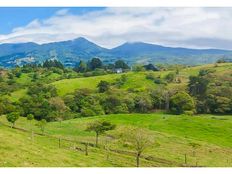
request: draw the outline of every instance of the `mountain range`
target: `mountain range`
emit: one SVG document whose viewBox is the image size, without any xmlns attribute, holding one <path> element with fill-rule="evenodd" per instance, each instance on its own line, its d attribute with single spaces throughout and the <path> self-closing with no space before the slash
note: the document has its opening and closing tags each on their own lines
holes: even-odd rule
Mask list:
<svg viewBox="0 0 232 174">
<path fill-rule="evenodd" d="M 76 39 L 67 41 L 49 43 L 40 45 L 35 43 L 30 42 L 26 43 L 8 44 L 0 44 L 0 66 L 7 67 L 12 67 L 16 65 L 22 65 L 28 63 L 40 63 L 48 59 L 57 59 L 67 66 L 74 66 L 81 60 L 87 61 L 94 57 L 100 57 L 104 63 L 111 63 L 118 59 L 124 59 L 128 64 L 141 63 L 152 63 L 156 64 L 160 63 L 175 64 L 180 64 L 195 65 L 202 64 L 213 63 L 222 58 L 228 58 L 232 57 L 232 50 L 208 49 L 195 49 L 167 47 L 159 45 L 144 43 L 143 42 L 125 43 L 117 47 L 110 49 L 104 48 L 82 37 Z"/>
</svg>

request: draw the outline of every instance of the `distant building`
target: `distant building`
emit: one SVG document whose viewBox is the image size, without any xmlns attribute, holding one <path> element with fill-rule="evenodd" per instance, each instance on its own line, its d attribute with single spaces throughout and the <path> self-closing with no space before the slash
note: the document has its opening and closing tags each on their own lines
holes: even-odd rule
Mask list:
<svg viewBox="0 0 232 174">
<path fill-rule="evenodd" d="M 114 72 L 118 73 L 122 73 L 123 72 L 122 68 L 118 68 L 114 70 L 116 71 Z"/>
</svg>

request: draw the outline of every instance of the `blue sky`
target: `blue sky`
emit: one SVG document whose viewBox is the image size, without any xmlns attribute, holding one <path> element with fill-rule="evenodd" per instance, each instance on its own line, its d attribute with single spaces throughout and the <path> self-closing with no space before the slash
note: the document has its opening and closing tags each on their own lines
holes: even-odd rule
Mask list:
<svg viewBox="0 0 232 174">
<path fill-rule="evenodd" d="M 74 8 L 52 8 L 0 8 L 0 43 L 11 43 L 34 42 L 39 44 L 69 40 L 71 40 L 79 37 L 83 37 L 101 46 L 108 48 L 112 48 L 117 46 L 126 42 L 144 42 L 176 47 L 201 48 L 209 48 L 232 49 L 232 8 L 160 8 L 156 7 L 150 8 L 115 8 L 105 7 L 98 8 L 90 7 L 86 8 L 82 7 Z"/>
<path fill-rule="evenodd" d="M 56 13 L 58 11 L 65 8 L 55 7 L 50 7 L 46 8 L 42 7 L 26 8 L 14 7 L 16 8 L 10 7 L 6 8 L 2 7 L 1 9 L 0 7 L 0 34 L 7 34 L 11 32 L 13 28 L 23 26 L 35 19 L 39 19 L 42 20 L 50 17 Z M 78 15 L 79 14 L 87 13 L 92 11 L 96 11 L 104 9 L 102 6 L 102 8 L 98 7 L 99 8 L 87 7 L 81 7 L 77 8 L 68 8 L 66 9 L 69 9 L 70 13 Z"/>
</svg>

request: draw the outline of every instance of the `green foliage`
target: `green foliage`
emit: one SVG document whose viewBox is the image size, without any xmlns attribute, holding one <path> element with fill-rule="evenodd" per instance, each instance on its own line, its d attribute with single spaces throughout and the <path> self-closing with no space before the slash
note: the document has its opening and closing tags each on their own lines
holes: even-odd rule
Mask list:
<svg viewBox="0 0 232 174">
<path fill-rule="evenodd" d="M 175 73 L 171 73 L 173 72 L 169 73 L 165 76 L 165 78 L 169 83 L 174 81 L 176 77 Z"/>
<path fill-rule="evenodd" d="M 43 135 L 45 131 L 45 128 L 47 123 L 48 122 L 44 119 L 41 120 L 35 125 L 38 126 L 42 133 Z"/>
<path fill-rule="evenodd" d="M 184 92 L 179 92 L 177 93 L 171 97 L 170 102 L 170 108 L 171 112 L 175 113 L 176 114 L 182 114 L 186 111 L 194 111 L 195 109 L 195 104 L 193 99 L 188 93 Z"/>
<path fill-rule="evenodd" d="M 6 119 L 7 117 L 8 122 L 12 123 L 12 126 L 10 127 L 14 127 L 15 126 L 15 122 L 19 119 L 20 115 L 18 112 L 14 112 L 7 114 Z"/>
<path fill-rule="evenodd" d="M 78 65 L 77 64 L 74 68 L 74 71 L 78 72 L 83 73 L 87 71 L 87 64 L 83 61 L 81 60 Z"/>
<path fill-rule="evenodd" d="M 37 83 L 37 84 L 30 86 L 29 85 L 28 92 L 27 90 L 28 95 L 40 97 L 49 98 L 57 96 L 57 91 L 55 87 L 51 85 L 46 85 L 41 83 Z"/>
<path fill-rule="evenodd" d="M 34 119 L 34 115 L 32 114 L 28 114 L 27 116 L 27 120 L 29 120 L 30 121 Z"/>
<path fill-rule="evenodd" d="M 143 65 L 137 64 L 135 65 L 133 65 L 132 68 L 133 71 L 138 72 L 145 71 L 145 69 Z"/>
<path fill-rule="evenodd" d="M 103 121 L 97 121 L 89 123 L 88 128 L 87 126 L 86 131 L 94 131 L 96 134 L 96 146 L 98 146 L 98 139 L 99 135 L 100 135 L 106 132 L 107 131 L 115 129 L 116 125 L 109 123 L 111 122 Z"/>
<path fill-rule="evenodd" d="M 101 60 L 98 58 L 92 58 L 90 62 L 88 62 L 88 70 L 94 70 L 98 68 L 102 68 L 103 64 Z"/>
<path fill-rule="evenodd" d="M 152 110 L 152 100 L 150 96 L 145 94 L 140 94 L 136 96 L 135 99 L 135 107 L 137 112 L 145 113 L 149 111 L 151 108 Z"/>
<path fill-rule="evenodd" d="M 127 69 L 131 69 L 130 68 L 123 60 L 117 60 L 114 65 L 114 66 L 117 70 L 117 68 L 122 68 L 123 70 Z"/>
<path fill-rule="evenodd" d="M 134 99 L 133 95 L 127 94 L 126 92 L 115 90 L 113 91 L 109 91 L 101 101 L 101 105 L 102 105 L 104 109 L 106 114 L 119 113 L 126 113 L 133 112 L 134 110 L 135 105 L 134 103 Z"/>
<path fill-rule="evenodd" d="M 3 98 L 1 99 L 0 100 L 0 115 L 5 114 L 7 114 L 15 111 L 17 107 L 9 100 L 7 98 Z"/>
<path fill-rule="evenodd" d="M 103 81 L 101 80 L 98 85 L 97 88 L 98 86 L 98 91 L 101 93 L 103 93 L 109 90 L 110 85 L 109 82 L 105 81 Z"/>
<path fill-rule="evenodd" d="M 150 71 L 159 71 L 159 68 L 150 63 L 151 64 L 144 65 L 145 70 Z"/>
<path fill-rule="evenodd" d="M 49 68 L 56 67 L 62 69 L 64 69 L 64 67 L 62 63 L 60 61 L 56 60 L 47 60 L 43 63 L 43 67 L 45 68 Z"/>
<path fill-rule="evenodd" d="M 123 86 L 126 82 L 128 78 L 127 77 L 124 73 L 121 77 L 116 79 L 115 85 L 119 88 Z"/>
<path fill-rule="evenodd" d="M 144 129 L 141 128 L 127 127 L 122 130 L 121 137 L 124 143 L 128 143 L 126 144 L 131 147 L 136 153 L 136 166 L 139 167 L 140 165 L 140 158 L 143 152 L 149 147 L 154 143 L 152 142 L 154 142 L 150 133 Z"/>
</svg>

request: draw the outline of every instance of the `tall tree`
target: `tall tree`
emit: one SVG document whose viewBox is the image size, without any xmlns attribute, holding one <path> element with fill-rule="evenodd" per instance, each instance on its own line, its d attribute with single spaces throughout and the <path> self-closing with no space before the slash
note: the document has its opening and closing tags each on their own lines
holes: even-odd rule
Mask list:
<svg viewBox="0 0 232 174">
<path fill-rule="evenodd" d="M 130 67 L 122 60 L 117 60 L 114 65 L 115 68 L 130 69 Z"/>
<path fill-rule="evenodd" d="M 170 98 L 170 109 L 173 113 L 178 114 L 182 114 L 186 111 L 194 111 L 195 109 L 195 104 L 193 99 L 188 93 L 184 92 L 178 92 Z"/>
<path fill-rule="evenodd" d="M 90 62 L 88 63 L 88 67 L 90 70 L 94 70 L 98 68 L 102 68 L 103 66 L 103 65 L 102 61 L 98 58 L 92 58 Z"/>
<path fill-rule="evenodd" d="M 103 93 L 109 90 L 110 85 L 109 82 L 101 80 L 97 86 L 98 87 L 98 91 L 101 93 Z"/>
<path fill-rule="evenodd" d="M 87 71 L 87 65 L 84 61 L 80 60 L 79 64 L 76 65 L 76 67 L 74 67 L 74 71 L 78 72 L 83 73 Z"/>
</svg>

